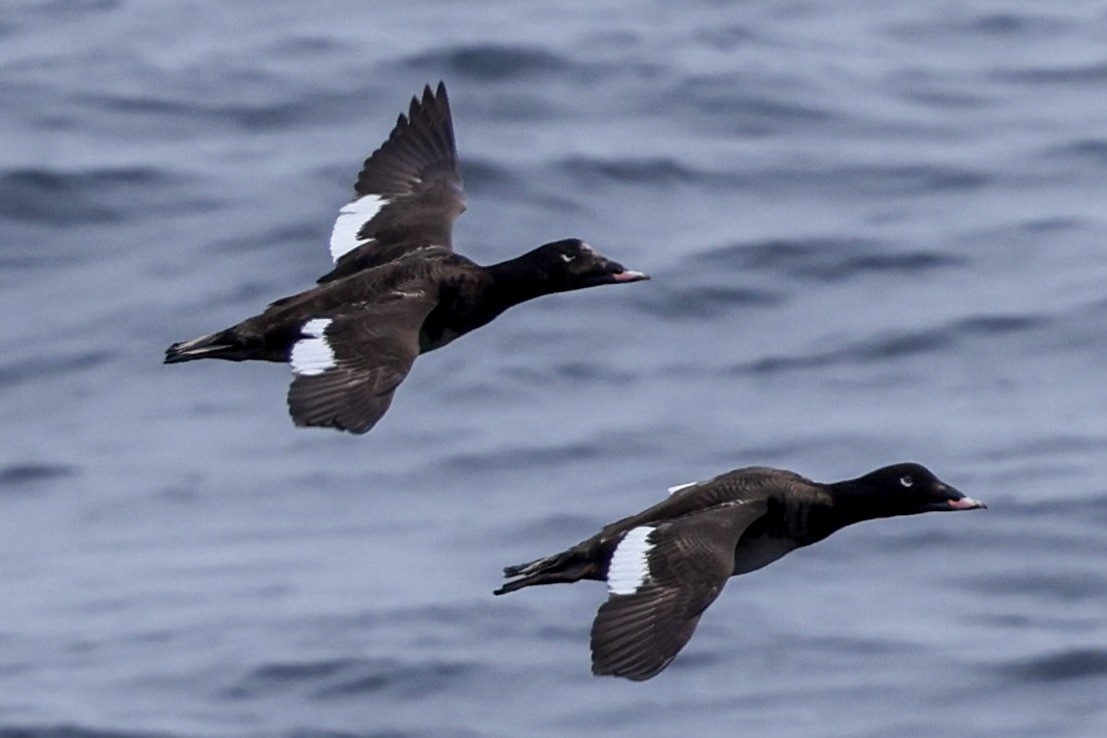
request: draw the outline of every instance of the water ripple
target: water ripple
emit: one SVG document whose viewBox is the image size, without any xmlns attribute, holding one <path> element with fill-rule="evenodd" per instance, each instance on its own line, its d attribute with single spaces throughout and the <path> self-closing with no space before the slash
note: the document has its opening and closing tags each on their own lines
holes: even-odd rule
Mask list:
<svg viewBox="0 0 1107 738">
<path fill-rule="evenodd" d="M 573 66 L 567 57 L 533 46 L 491 44 L 489 43 L 455 47 L 431 51 L 409 57 L 405 64 L 413 69 L 424 70 L 433 75 L 461 76 L 485 80 L 502 80 L 523 77 L 530 78 L 537 74 L 561 72 Z"/>
<path fill-rule="evenodd" d="M 558 166 L 564 171 L 581 182 L 594 183 L 609 181 L 620 183 L 659 185 L 682 183 L 708 183 L 719 177 L 690 167 L 670 158 L 658 157 L 627 158 L 602 160 L 593 158 L 571 157 L 562 161 Z"/>
<path fill-rule="evenodd" d="M 1035 66 L 1017 70 L 1004 70 L 993 73 L 993 80 L 1020 83 L 1047 84 L 1101 83 L 1107 79 L 1107 63 L 1098 62 L 1089 64 L 1041 66 Z"/>
<path fill-rule="evenodd" d="M 0 175 L 0 217 L 20 221 L 40 222 L 61 226 L 122 221 L 131 217 L 135 200 L 147 201 L 149 191 L 160 188 L 167 190 L 180 186 L 181 180 L 160 170 L 144 167 L 106 167 L 82 171 L 69 172 L 46 168 L 26 168 L 7 171 Z"/>
<path fill-rule="evenodd" d="M 26 486 L 53 480 L 75 476 L 78 470 L 75 466 L 59 463 L 35 462 L 11 463 L 0 467 L 0 487 L 26 488 Z"/>
<path fill-rule="evenodd" d="M 823 107 L 796 101 L 803 95 L 797 95 L 798 90 L 791 88 L 785 93 L 768 91 L 754 92 L 740 88 L 735 88 L 730 77 L 721 75 L 708 75 L 682 80 L 679 87 L 668 92 L 666 106 L 682 109 L 697 109 L 703 115 L 727 120 L 734 127 L 749 134 L 766 133 L 779 130 L 781 124 L 800 122 L 825 127 L 836 115 Z"/>
<path fill-rule="evenodd" d="M 233 130 L 265 133 L 282 130 L 300 130 L 305 126 L 346 114 L 356 115 L 364 112 L 365 92 L 320 87 L 295 90 L 283 89 L 272 80 L 251 80 L 258 89 L 256 94 L 227 97 L 224 89 L 203 94 L 179 91 L 174 94 L 162 89 L 150 89 L 135 93 L 114 91 L 85 93 L 78 96 L 80 103 L 103 113 L 121 115 L 133 122 L 136 116 L 152 116 L 164 120 L 164 125 L 176 128 L 203 120 Z"/>
<path fill-rule="evenodd" d="M 139 731 L 87 728 L 75 725 L 54 725 L 0 726 L 0 738 L 172 738 L 173 734 L 157 731 Z"/>
<path fill-rule="evenodd" d="M 439 465 L 449 468 L 487 471 L 525 467 L 542 467 L 559 466 L 567 460 L 581 461 L 600 457 L 606 451 L 589 443 L 569 443 L 555 446 L 551 445 L 527 448 L 516 446 L 499 448 L 482 453 L 467 453 L 450 456 L 437 460 Z"/>
<path fill-rule="evenodd" d="M 891 244 L 865 239 L 829 237 L 813 237 L 805 239 L 777 239 L 752 243 L 738 243 L 713 250 L 697 257 L 699 261 L 720 265 L 730 265 L 743 270 L 761 270 L 791 277 L 823 282 L 835 282 L 873 273 L 879 274 L 896 273 L 910 275 L 941 269 L 959 267 L 970 262 L 963 257 L 931 250 L 891 251 Z"/>
<path fill-rule="evenodd" d="M 861 365 L 945 351 L 967 339 L 1036 330 L 1049 322 L 1046 317 L 1033 315 L 999 315 L 995 316 L 977 316 L 955 321 L 936 328 L 878 334 L 833 350 L 788 356 L 765 357 L 736 367 L 734 371 L 738 373 L 772 374 L 786 371 L 836 365 Z"/>
<path fill-rule="evenodd" d="M 470 678 L 477 669 L 474 665 L 458 662 L 433 661 L 410 664 L 390 659 L 333 659 L 327 660 L 267 664 L 256 668 L 223 693 L 229 698 L 238 699 L 286 693 L 290 691 L 302 692 L 311 699 L 331 699 L 385 693 L 391 698 L 416 699 L 449 689 Z"/>
<path fill-rule="evenodd" d="M 632 304 L 639 310 L 661 318 L 677 320 L 695 320 L 715 317 L 730 313 L 739 308 L 762 308 L 775 306 L 787 300 L 783 292 L 725 284 L 715 284 L 700 280 L 683 279 L 666 281 L 665 286 L 656 287 L 652 296 L 633 295 Z M 685 285 L 680 287 L 670 286 L 681 283 Z"/>
<path fill-rule="evenodd" d="M 1002 672 L 1021 681 L 1055 682 L 1089 678 L 1107 678 L 1107 649 L 1087 647 L 1047 654 L 1031 659 L 1011 662 L 1001 667 Z"/>
<path fill-rule="evenodd" d="M 46 356 L 20 360 L 0 366 L 0 386 L 19 384 L 26 381 L 85 371 L 91 368 L 102 365 L 112 360 L 116 354 L 108 351 L 88 351 L 61 356 Z"/>
<path fill-rule="evenodd" d="M 974 590 L 990 595 L 1024 594 L 1047 598 L 1053 601 L 1074 602 L 1099 599 L 1107 587 L 1107 579 L 1097 574 L 1075 572 L 1063 574 L 1051 572 L 1038 572 L 1005 573 L 1001 575 L 979 577 L 967 583 Z"/>
</svg>

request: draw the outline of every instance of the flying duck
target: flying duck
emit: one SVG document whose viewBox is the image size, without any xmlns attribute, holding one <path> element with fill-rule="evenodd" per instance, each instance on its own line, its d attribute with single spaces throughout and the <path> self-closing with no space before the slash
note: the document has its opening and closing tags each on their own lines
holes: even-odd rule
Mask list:
<svg viewBox="0 0 1107 738">
<path fill-rule="evenodd" d="M 552 293 L 648 279 L 645 273 L 625 269 L 577 238 L 549 242 L 516 258 L 484 267 L 452 250 L 452 223 L 466 208 L 446 88 L 441 82 L 434 93 L 426 86 L 421 99 L 413 97 L 406 117 L 402 113 L 387 140 L 365 162 L 355 184 L 355 198 L 340 210 L 329 241 L 334 267 L 309 290 L 272 302 L 264 311 L 225 330 L 171 345 L 164 356 L 167 364 L 201 359 L 256 360 L 291 363 L 293 377 L 287 399 L 295 425 L 329 427 L 358 434 L 368 432 L 387 410 L 394 394 L 418 355 L 441 347 L 462 335 L 488 323 L 511 306 Z"/>
<path fill-rule="evenodd" d="M 667 667 L 691 637 L 704 610 L 715 600 L 729 577 L 760 569 L 795 549 L 815 543 L 847 525 L 871 519 L 929 512 L 986 508 L 985 503 L 966 496 L 917 463 L 901 463 L 881 468 L 858 478 L 834 483 L 818 483 L 790 471 L 760 467 L 741 468 L 707 480 L 670 488 L 670 497 L 650 508 L 604 527 L 598 534 L 558 554 L 503 569 L 506 578 L 518 577 L 494 592 L 497 596 L 535 585 L 575 582 L 584 579 L 606 581 L 610 596 L 600 608 L 591 628 L 592 673 L 617 676 L 639 681 L 650 679 Z"/>
</svg>

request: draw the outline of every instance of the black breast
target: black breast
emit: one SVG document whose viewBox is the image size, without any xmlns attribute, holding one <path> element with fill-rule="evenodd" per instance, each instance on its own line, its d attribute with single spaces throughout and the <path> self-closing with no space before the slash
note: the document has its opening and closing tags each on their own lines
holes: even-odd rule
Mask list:
<svg viewBox="0 0 1107 738">
<path fill-rule="evenodd" d="M 797 547 L 809 545 L 825 538 L 842 526 L 835 514 L 832 498 L 812 484 L 810 488 L 791 489 L 787 495 L 771 496 L 767 499 L 768 506 L 766 514 L 748 529 L 745 538 L 784 538 L 794 541 Z"/>
<path fill-rule="evenodd" d="M 465 260 L 469 263 L 454 262 L 437 264 L 432 273 L 438 293 L 437 304 L 424 321 L 420 334 L 420 351 L 424 353 L 442 347 L 458 337 L 488 323 L 507 307 L 497 305 L 491 290 L 491 280 L 483 268 Z"/>
</svg>

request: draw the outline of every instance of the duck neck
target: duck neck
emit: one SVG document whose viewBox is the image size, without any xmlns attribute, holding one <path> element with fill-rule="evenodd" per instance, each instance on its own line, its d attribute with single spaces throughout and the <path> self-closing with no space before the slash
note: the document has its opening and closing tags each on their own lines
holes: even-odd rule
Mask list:
<svg viewBox="0 0 1107 738">
<path fill-rule="evenodd" d="M 801 546 L 809 545 L 824 539 L 839 529 L 855 521 L 846 518 L 838 508 L 835 499 L 829 495 L 820 494 L 815 496 L 799 499 L 786 495 L 778 497 L 771 497 L 768 502 L 768 512 L 759 522 L 763 529 L 751 526 L 751 533 L 772 538 L 784 538 L 794 541 Z"/>
<path fill-rule="evenodd" d="M 832 512 L 838 528 L 867 520 L 894 516 L 901 514 L 890 505 L 888 497 L 875 491 L 862 479 L 854 479 L 831 484 L 834 501 Z"/>
<path fill-rule="evenodd" d="M 533 257 L 528 253 L 506 261 L 487 266 L 486 270 L 491 279 L 490 291 L 494 301 L 500 308 L 500 312 L 510 307 L 532 299 L 559 291 L 551 282 L 548 276 L 541 270 L 534 268 Z"/>
</svg>

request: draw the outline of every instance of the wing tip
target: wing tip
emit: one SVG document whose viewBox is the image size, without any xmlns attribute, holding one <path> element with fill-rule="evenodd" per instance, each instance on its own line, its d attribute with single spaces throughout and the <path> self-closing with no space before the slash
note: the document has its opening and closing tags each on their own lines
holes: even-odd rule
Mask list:
<svg viewBox="0 0 1107 738">
<path fill-rule="evenodd" d="M 646 681 L 656 676 L 667 668 L 675 657 L 669 657 L 658 662 L 644 661 L 640 659 L 626 663 L 625 658 L 609 663 L 605 663 L 602 656 L 598 656 L 593 652 L 591 671 L 594 676 L 609 676 L 622 678 L 637 682 Z"/>
<path fill-rule="evenodd" d="M 448 119 L 450 117 L 448 96 L 444 80 L 440 79 L 433 89 L 430 82 L 424 84 L 421 95 L 413 95 L 409 104 L 407 119 L 413 123 L 422 111 L 437 110 Z"/>
</svg>

